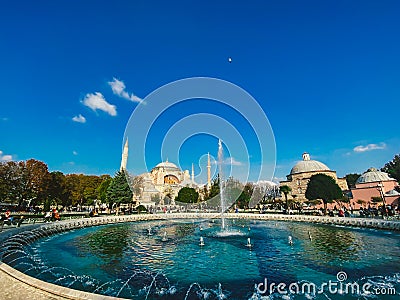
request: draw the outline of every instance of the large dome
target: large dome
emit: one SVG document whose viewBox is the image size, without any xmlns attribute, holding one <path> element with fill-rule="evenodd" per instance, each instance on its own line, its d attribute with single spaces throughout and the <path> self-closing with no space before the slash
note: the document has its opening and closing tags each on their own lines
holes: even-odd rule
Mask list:
<svg viewBox="0 0 400 300">
<path fill-rule="evenodd" d="M 166 161 L 167 162 L 162 162 L 158 164 L 157 164 L 155 168 L 163 168 L 170 171 L 179 171 L 179 168 L 173 163 Z"/>
<path fill-rule="evenodd" d="M 389 175 L 387 173 L 379 171 L 378 170 L 374 168 L 370 168 L 358 178 L 356 183 L 366 183 L 373 182 L 390 181 L 394 180 L 393 178 L 389 177 Z"/>
<path fill-rule="evenodd" d="M 303 160 L 299 162 L 292 168 L 290 173 L 291 175 L 305 172 L 324 171 L 330 171 L 330 169 L 324 164 L 320 162 L 315 160 L 311 160 L 309 154 L 307 153 L 303 153 Z"/>
</svg>

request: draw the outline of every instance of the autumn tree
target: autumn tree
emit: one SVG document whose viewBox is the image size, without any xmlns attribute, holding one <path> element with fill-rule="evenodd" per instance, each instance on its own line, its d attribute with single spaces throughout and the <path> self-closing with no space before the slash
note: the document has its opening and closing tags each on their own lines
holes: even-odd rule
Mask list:
<svg viewBox="0 0 400 300">
<path fill-rule="evenodd" d="M 70 192 L 71 202 L 73 206 L 80 205 L 93 205 L 94 201 L 98 198 L 99 194 L 98 190 L 103 180 L 105 180 L 110 177 L 107 175 L 100 176 L 79 174 L 70 174 L 66 176 L 66 185 Z"/>
<path fill-rule="evenodd" d="M 52 204 L 62 205 L 60 206 L 64 207 L 72 205 L 71 196 L 71 191 L 67 189 L 67 185 L 65 176 L 62 172 L 54 171 L 49 174 L 47 182 L 47 197 L 48 205 L 45 206 L 49 207 Z"/>
</svg>

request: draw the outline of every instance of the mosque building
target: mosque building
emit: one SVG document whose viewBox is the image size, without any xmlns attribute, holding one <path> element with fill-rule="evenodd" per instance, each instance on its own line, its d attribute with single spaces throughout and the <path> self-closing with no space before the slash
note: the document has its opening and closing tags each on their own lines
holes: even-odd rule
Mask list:
<svg viewBox="0 0 400 300">
<path fill-rule="evenodd" d="M 307 187 L 309 181 L 312 175 L 319 174 L 324 174 L 332 177 L 343 191 L 348 190 L 346 179 L 337 177 L 336 171 L 331 170 L 323 163 L 315 160 L 311 160 L 309 153 L 303 153 L 302 157 L 302 161 L 300 161 L 294 165 L 289 174 L 286 181 L 281 181 L 279 186 L 288 185 L 291 189 L 291 195 L 295 196 L 297 201 L 307 201 L 305 194 Z"/>
<path fill-rule="evenodd" d="M 175 164 L 167 160 L 156 165 L 150 172 L 139 175 L 141 179 L 140 193 L 133 195 L 134 200 L 137 204 L 141 204 L 145 206 L 153 206 L 157 204 L 175 204 L 174 200 L 178 194 L 179 190 L 184 187 L 190 187 L 195 189 L 198 191 L 204 187 L 194 181 L 194 167 L 192 164 L 192 170 L 190 175 L 189 170 L 182 170 Z M 126 140 L 122 156 L 120 170 L 126 170 L 129 149 L 128 140 Z M 206 186 L 209 188 L 211 187 L 211 172 L 210 155 L 208 154 L 207 174 L 208 178 Z M 165 203 L 165 198 L 169 199 L 169 203 Z"/>
<path fill-rule="evenodd" d="M 381 198 L 384 204 L 396 206 L 399 205 L 400 193 L 396 189 L 399 185 L 396 180 L 392 178 L 386 173 L 378 170 L 374 168 L 370 168 L 359 177 L 356 182 L 355 187 L 351 189 L 352 197 L 352 204 L 354 208 L 367 207 L 374 204 L 372 200 L 374 197 Z M 381 203 L 377 203 L 380 205 Z"/>
</svg>

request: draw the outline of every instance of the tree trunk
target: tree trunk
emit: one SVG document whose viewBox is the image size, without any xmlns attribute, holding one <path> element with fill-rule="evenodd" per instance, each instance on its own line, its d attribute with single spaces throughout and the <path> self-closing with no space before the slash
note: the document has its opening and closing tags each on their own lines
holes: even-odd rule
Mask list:
<svg viewBox="0 0 400 300">
<path fill-rule="evenodd" d="M 287 193 L 284 193 L 286 204 L 286 214 L 290 213 L 289 212 L 288 200 Z"/>
</svg>

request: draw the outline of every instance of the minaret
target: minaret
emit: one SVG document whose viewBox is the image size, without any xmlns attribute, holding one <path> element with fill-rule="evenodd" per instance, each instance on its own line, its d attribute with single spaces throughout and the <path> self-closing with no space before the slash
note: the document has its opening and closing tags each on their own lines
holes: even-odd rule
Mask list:
<svg viewBox="0 0 400 300">
<path fill-rule="evenodd" d="M 194 182 L 194 165 L 192 162 L 192 167 L 191 180 L 193 184 Z"/>
<path fill-rule="evenodd" d="M 124 170 L 126 170 L 128 157 L 129 146 L 128 145 L 128 138 L 127 138 L 125 143 L 122 155 L 120 170 L 122 172 Z"/>
<path fill-rule="evenodd" d="M 208 157 L 207 172 L 207 188 L 210 189 L 211 187 L 211 166 L 210 159 L 210 155 L 208 152 Z"/>
</svg>

